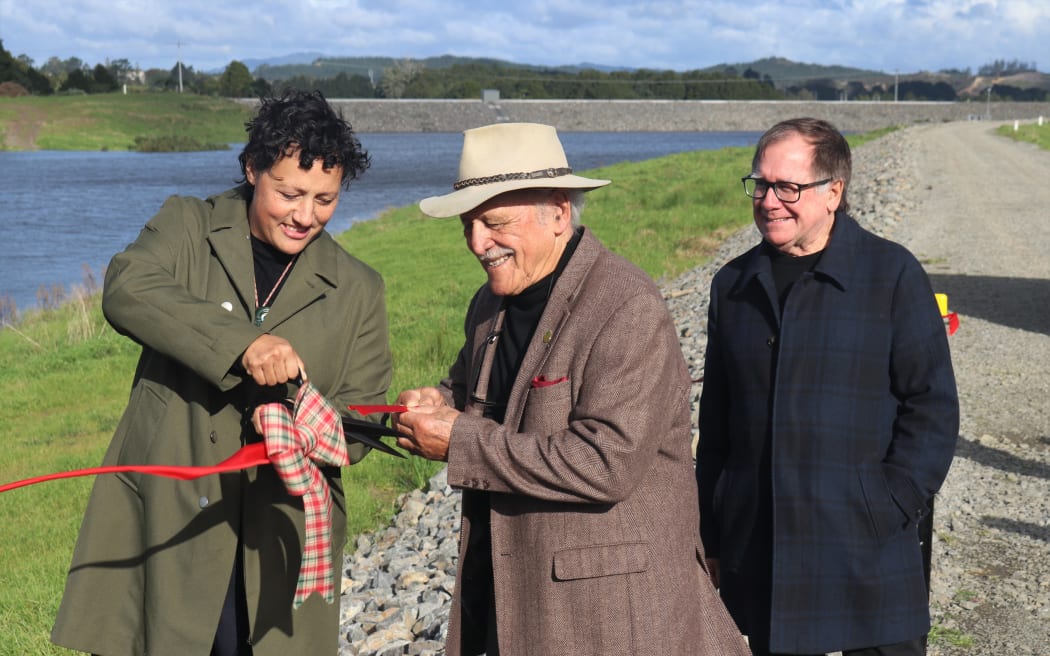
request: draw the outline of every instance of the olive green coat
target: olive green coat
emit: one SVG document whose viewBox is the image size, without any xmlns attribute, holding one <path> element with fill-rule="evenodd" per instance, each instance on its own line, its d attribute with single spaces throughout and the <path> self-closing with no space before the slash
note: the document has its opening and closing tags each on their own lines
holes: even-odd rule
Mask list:
<svg viewBox="0 0 1050 656">
<path fill-rule="evenodd" d="M 208 655 L 230 578 L 240 531 L 243 548 L 246 593 L 255 656 L 337 653 L 338 603 L 329 606 L 315 593 L 296 611 L 291 610 L 303 541 L 302 499 L 288 494 L 270 466 L 244 472 L 206 476 L 190 482 L 136 474 L 98 476 L 87 507 L 52 637 L 56 644 L 107 656 Z M 248 441 L 258 440 L 249 418 L 256 405 L 283 397 L 295 390 L 260 388 L 236 370 L 242 352 L 264 331 L 254 326 L 253 262 L 247 218 L 246 190 L 242 186 L 206 200 L 173 196 L 144 228 L 135 242 L 112 260 L 106 275 L 102 309 L 112 326 L 143 345 L 127 407 L 104 460 L 105 464 L 212 465 L 228 457 Z M 381 276 L 346 252 L 324 231 L 301 254 L 267 316 L 265 330 L 289 340 L 304 361 L 309 379 L 343 413 L 349 403 L 383 403 L 392 371 Z M 338 590 L 345 537 L 345 502 L 337 467 L 326 471 L 333 493 L 333 562 Z M 351 449 L 351 460 L 360 460 L 365 451 Z"/>
</svg>

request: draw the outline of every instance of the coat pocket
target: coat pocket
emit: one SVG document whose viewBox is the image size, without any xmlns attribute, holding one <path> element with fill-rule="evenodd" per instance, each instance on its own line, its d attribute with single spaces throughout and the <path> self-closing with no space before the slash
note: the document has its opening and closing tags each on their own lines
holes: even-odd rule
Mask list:
<svg viewBox="0 0 1050 656">
<path fill-rule="evenodd" d="M 567 428 L 573 405 L 571 383 L 566 380 L 552 385 L 530 387 L 525 400 L 519 430 L 523 432 L 530 432 L 542 435 L 549 435 Z"/>
<path fill-rule="evenodd" d="M 866 467 L 859 473 L 859 479 L 867 509 L 869 521 L 874 537 L 879 544 L 883 544 L 892 538 L 900 534 L 908 523 L 908 518 L 900 509 L 893 497 L 885 477 L 879 468 Z"/>
<path fill-rule="evenodd" d="M 650 568 L 649 544 L 642 542 L 626 543 L 580 547 L 559 550 L 554 553 L 553 571 L 554 579 L 561 581 L 584 579 L 644 572 Z"/>
<path fill-rule="evenodd" d="M 152 459 L 154 439 L 165 427 L 164 419 L 168 408 L 168 403 L 161 390 L 156 389 L 149 381 L 141 380 L 133 389 L 127 406 L 115 432 L 114 444 L 119 444 L 119 453 L 116 464 L 149 464 L 156 461 Z"/>
</svg>

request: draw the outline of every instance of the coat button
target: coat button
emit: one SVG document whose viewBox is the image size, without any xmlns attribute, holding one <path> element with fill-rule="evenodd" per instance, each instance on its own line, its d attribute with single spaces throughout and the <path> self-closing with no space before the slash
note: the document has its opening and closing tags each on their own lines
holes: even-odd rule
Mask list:
<svg viewBox="0 0 1050 656">
<path fill-rule="evenodd" d="M 775 345 L 776 341 L 776 335 L 772 335 L 767 338 L 766 343 L 768 347 L 772 347 Z"/>
<path fill-rule="evenodd" d="M 209 499 L 205 496 L 201 496 L 199 499 L 199 507 L 202 509 L 208 506 L 209 504 Z"/>
<path fill-rule="evenodd" d="M 209 438 L 212 443 L 216 443 L 217 439 L 217 437 L 215 431 L 211 431 L 209 435 Z"/>
</svg>

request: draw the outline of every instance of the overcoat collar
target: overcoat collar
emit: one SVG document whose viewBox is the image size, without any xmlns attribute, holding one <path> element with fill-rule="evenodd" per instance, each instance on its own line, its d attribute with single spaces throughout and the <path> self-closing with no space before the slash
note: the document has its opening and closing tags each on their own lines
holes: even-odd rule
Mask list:
<svg viewBox="0 0 1050 656">
<path fill-rule="evenodd" d="M 814 269 L 814 274 L 828 280 L 843 290 L 847 290 L 853 282 L 854 270 L 853 266 L 863 231 L 853 218 L 843 211 L 837 211 L 830 239 Z M 770 297 L 772 305 L 777 306 L 772 275 L 772 269 L 769 257 L 759 245 L 755 247 L 744 256 L 741 271 L 732 289 L 731 294 L 742 294 L 747 286 L 753 282 L 762 286 Z"/>
<path fill-rule="evenodd" d="M 207 199 L 214 207 L 211 231 L 208 238 L 216 257 L 225 270 L 250 316 L 254 314 L 255 305 L 254 282 L 254 267 L 247 214 L 251 190 L 250 186 L 243 185 Z M 266 320 L 263 328 L 270 330 L 325 294 L 328 289 L 337 287 L 340 283 L 337 266 L 338 245 L 327 232 L 323 231 L 301 253 Z"/>
</svg>

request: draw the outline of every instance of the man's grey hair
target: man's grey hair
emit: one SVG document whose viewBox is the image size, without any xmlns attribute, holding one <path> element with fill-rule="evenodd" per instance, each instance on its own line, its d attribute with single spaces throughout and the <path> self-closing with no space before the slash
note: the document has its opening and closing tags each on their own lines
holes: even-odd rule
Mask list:
<svg viewBox="0 0 1050 656">
<path fill-rule="evenodd" d="M 585 203 L 585 191 L 578 189 L 541 189 L 537 191 L 536 205 L 541 205 L 546 203 L 552 193 L 560 191 L 565 192 L 570 203 L 570 213 L 571 225 L 574 230 L 581 225 L 581 219 Z"/>
<path fill-rule="evenodd" d="M 579 227 L 581 223 L 581 219 L 585 203 L 585 192 L 581 190 L 569 190 L 568 194 L 571 205 L 571 224 L 574 229 Z"/>
</svg>

